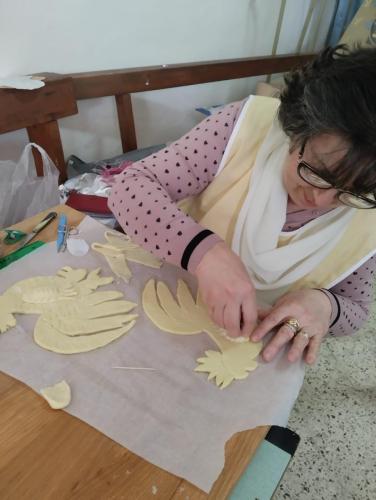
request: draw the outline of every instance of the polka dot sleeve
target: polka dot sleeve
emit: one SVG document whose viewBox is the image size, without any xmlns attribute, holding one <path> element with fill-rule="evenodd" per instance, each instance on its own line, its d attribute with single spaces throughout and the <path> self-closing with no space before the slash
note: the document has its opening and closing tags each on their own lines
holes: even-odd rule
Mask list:
<svg viewBox="0 0 376 500">
<path fill-rule="evenodd" d="M 134 164 L 118 175 L 109 199 L 109 207 L 126 233 L 136 242 L 160 258 L 181 267 L 183 261 L 190 272 L 194 271 L 204 254 L 217 242 L 222 241 L 220 237 L 207 230 L 177 208 L 176 202 L 189 196 L 197 195 L 209 185 L 216 173 L 235 123 L 244 102 L 237 102 L 226 106 L 201 122 L 184 136 L 164 149 Z"/>
<path fill-rule="evenodd" d="M 370 305 L 373 299 L 374 274 L 376 271 L 376 256 L 373 256 L 355 271 L 350 275 L 325 293 L 331 302 L 332 306 L 332 310 L 331 327 L 328 334 L 335 336 L 340 336 L 351 335 L 361 328 L 363 324 L 368 318 Z"/>
</svg>

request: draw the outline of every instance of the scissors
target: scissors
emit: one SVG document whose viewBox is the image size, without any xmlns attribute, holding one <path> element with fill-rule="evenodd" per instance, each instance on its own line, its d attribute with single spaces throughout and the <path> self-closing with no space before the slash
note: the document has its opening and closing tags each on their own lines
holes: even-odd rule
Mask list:
<svg viewBox="0 0 376 500">
<path fill-rule="evenodd" d="M 32 229 L 30 233 L 26 233 L 22 231 L 13 229 L 6 229 L 2 230 L 7 234 L 3 241 L 4 244 L 8 245 L 12 245 L 16 243 L 22 242 L 22 244 L 17 248 L 21 248 L 29 243 L 43 229 L 58 216 L 56 212 L 50 212 L 47 216 Z"/>
</svg>

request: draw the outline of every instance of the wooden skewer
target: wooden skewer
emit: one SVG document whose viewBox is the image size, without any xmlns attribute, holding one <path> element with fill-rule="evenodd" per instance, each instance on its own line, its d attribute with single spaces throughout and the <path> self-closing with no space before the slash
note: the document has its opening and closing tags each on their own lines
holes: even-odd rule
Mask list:
<svg viewBox="0 0 376 500">
<path fill-rule="evenodd" d="M 132 370 L 136 370 L 153 371 L 158 371 L 158 370 L 154 368 L 136 367 L 118 366 L 114 366 L 111 368 L 116 369 Z"/>
</svg>

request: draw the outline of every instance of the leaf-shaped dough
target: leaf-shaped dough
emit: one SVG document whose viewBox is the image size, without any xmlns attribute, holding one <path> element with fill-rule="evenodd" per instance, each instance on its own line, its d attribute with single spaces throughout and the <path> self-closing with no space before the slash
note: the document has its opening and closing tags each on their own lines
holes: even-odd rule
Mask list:
<svg viewBox="0 0 376 500">
<path fill-rule="evenodd" d="M 184 281 L 179 279 L 177 287 L 177 298 L 180 305 L 183 310 L 188 314 L 193 315 L 197 313 L 198 308 L 191 294 L 187 285 Z"/>
<path fill-rule="evenodd" d="M 171 333 L 180 334 L 196 334 L 201 332 L 202 330 L 200 326 L 192 326 L 191 321 L 185 322 L 186 315 L 179 307 L 171 296 L 171 293 L 165 285 L 160 288 L 160 292 L 158 296 L 156 290 L 154 280 L 149 280 L 144 289 L 142 297 L 144 311 L 151 321 L 160 329 Z M 164 307 L 168 310 L 168 314 L 164 309 L 159 302 L 158 298 L 164 303 Z M 170 315 L 170 307 L 173 312 L 173 315 Z M 179 316 L 179 311 L 182 314 Z"/>
<path fill-rule="evenodd" d="M 59 314 L 56 311 L 43 314 L 42 318 L 57 330 L 63 334 L 69 336 L 73 336 L 92 335 L 97 333 L 116 329 L 120 327 L 139 316 L 135 314 L 126 314 L 101 318 L 97 318 L 89 319 L 61 314 Z"/>
<path fill-rule="evenodd" d="M 88 296 L 80 297 L 76 300 L 65 300 L 51 306 L 48 310 L 43 313 L 44 320 L 61 332 L 70 336 L 90 334 L 111 329 L 118 328 L 129 321 L 135 319 L 136 315 L 127 315 L 137 304 L 123 300 L 111 300 L 115 297 L 118 298 L 121 293 L 116 291 L 104 291 L 102 292 L 96 292 Z"/>
<path fill-rule="evenodd" d="M 158 281 L 156 287 L 158 299 L 161 306 L 166 313 L 171 317 L 175 319 L 185 319 L 185 314 L 181 307 L 177 303 L 173 297 L 169 289 L 165 283 L 161 281 Z"/>
<path fill-rule="evenodd" d="M 85 297 L 80 298 L 83 304 L 88 305 L 96 305 L 105 302 L 114 300 L 119 299 L 123 297 L 123 293 L 119 291 L 113 290 L 109 290 L 105 291 L 95 292 L 89 295 L 83 296 Z M 130 304 L 137 305 L 133 303 L 128 303 Z"/>
<path fill-rule="evenodd" d="M 40 317 L 36 324 L 34 332 L 34 341 L 41 347 L 54 352 L 64 354 L 70 354 L 86 352 L 102 347 L 119 338 L 130 330 L 135 325 L 135 320 L 131 321 L 124 326 L 114 330 L 110 330 L 91 335 L 73 337 L 69 337 L 61 333 Z"/>
</svg>

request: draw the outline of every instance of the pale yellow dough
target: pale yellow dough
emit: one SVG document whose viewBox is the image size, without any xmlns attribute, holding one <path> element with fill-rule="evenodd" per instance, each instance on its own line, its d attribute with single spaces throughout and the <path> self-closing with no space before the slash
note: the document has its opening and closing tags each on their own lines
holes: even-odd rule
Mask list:
<svg viewBox="0 0 376 500">
<path fill-rule="evenodd" d="M 129 331 L 133 327 L 135 323 L 134 319 L 130 321 L 123 327 L 93 334 L 73 337 L 69 336 L 63 334 L 40 317 L 36 324 L 34 332 L 34 340 L 39 346 L 47 350 L 62 354 L 71 354 L 87 352 L 107 345 L 120 337 Z M 135 319 L 136 315 L 129 315 Z"/>
<path fill-rule="evenodd" d="M 32 314 L 40 314 L 34 330 L 34 339 L 37 344 L 44 348 L 58 353 L 71 354 L 93 350 L 106 345 L 128 332 L 135 323 L 137 315 L 129 313 L 137 304 L 122 299 L 123 293 L 116 291 L 95 291 L 97 287 L 111 283 L 114 278 L 103 278 L 99 276 L 99 269 L 89 272 L 84 269 L 73 269 L 69 267 L 65 267 L 58 272 L 56 276 L 48 276 L 36 277 L 18 282 L 8 289 L 0 298 L 0 333 L 16 325 L 15 313 Z"/>
<path fill-rule="evenodd" d="M 115 231 L 105 231 L 105 237 L 107 241 L 107 244 L 95 243 L 92 244 L 92 249 L 104 256 L 114 274 L 128 283 L 132 275 L 131 271 L 128 266 L 127 261 L 130 261 L 154 268 L 159 268 L 162 264 L 160 260 L 138 245 L 132 242 L 128 236 Z"/>
<path fill-rule="evenodd" d="M 62 409 L 66 407 L 70 404 L 71 400 L 71 390 L 69 384 L 64 380 L 52 386 L 49 386 L 40 390 L 41 394 L 48 403 L 52 409 Z"/>
<path fill-rule="evenodd" d="M 216 384 L 222 388 L 228 387 L 233 381 L 246 378 L 250 372 L 257 367 L 256 359 L 262 347 L 262 342 L 254 343 L 250 341 L 234 342 L 227 338 L 226 332 L 212 322 L 204 306 L 200 300 L 194 300 L 185 282 L 181 280 L 178 281 L 177 292 L 177 302 L 164 282 L 158 282 L 156 287 L 154 280 L 150 280 L 146 285 L 143 292 L 143 309 L 151 321 L 159 328 L 170 333 L 184 335 L 191 335 L 206 332 L 219 348 L 221 352 L 215 351 L 206 351 L 204 357 L 198 359 L 199 366 L 194 371 L 209 373 L 208 379 L 215 379 Z"/>
</svg>

